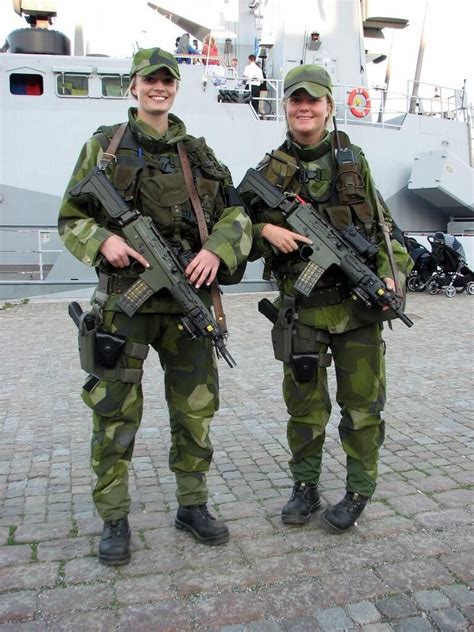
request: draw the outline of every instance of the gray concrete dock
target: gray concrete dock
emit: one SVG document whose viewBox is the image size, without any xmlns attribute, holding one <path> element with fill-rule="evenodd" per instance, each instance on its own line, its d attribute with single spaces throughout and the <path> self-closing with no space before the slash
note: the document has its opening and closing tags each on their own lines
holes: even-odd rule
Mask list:
<svg viewBox="0 0 474 632">
<path fill-rule="evenodd" d="M 388 367 L 387 439 L 382 449 L 378 490 L 356 527 L 341 536 L 328 532 L 317 512 L 306 527 L 290 528 L 282 524 L 279 513 L 292 488 L 287 466 L 286 411 L 281 398 L 281 365 L 272 358 L 268 323 L 255 309 L 259 294 L 224 296 L 231 335 L 227 344 L 238 365 L 234 370 L 221 361 L 221 408 L 211 430 L 216 453 L 209 479 L 212 510 L 227 521 L 232 538 L 225 547 L 207 548 L 173 527 L 176 506 L 174 478 L 167 466 L 169 436 L 161 370 L 153 353 L 145 363 L 145 411 L 131 469 L 133 556 L 130 565 L 115 569 L 99 565 L 95 553 L 101 526 L 89 496 L 93 480 L 89 467 L 90 414 L 78 396 L 84 378 L 77 356 L 75 327 L 67 314 L 67 300 L 36 300 L 0 310 L 1 365 L 0 424 L 0 632 L 87 631 L 157 631 L 255 632 L 363 630 L 367 632 L 443 632 L 474 629 L 472 495 L 473 469 L 473 297 L 463 294 L 451 298 L 410 293 L 407 312 L 416 324 L 410 330 L 399 322 L 386 332 Z M 344 454 L 339 444 L 335 409 L 327 436 L 321 490 L 324 506 L 341 498 L 344 492 Z"/>
</svg>

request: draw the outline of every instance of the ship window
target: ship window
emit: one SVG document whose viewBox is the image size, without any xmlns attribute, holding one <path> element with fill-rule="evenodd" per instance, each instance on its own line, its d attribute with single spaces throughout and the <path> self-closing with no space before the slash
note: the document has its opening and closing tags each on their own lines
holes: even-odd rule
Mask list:
<svg viewBox="0 0 474 632">
<path fill-rule="evenodd" d="M 88 96 L 89 92 L 88 87 L 88 77 L 84 75 L 68 73 L 62 73 L 57 75 L 57 94 L 60 96 L 68 96 L 83 97 Z"/>
<path fill-rule="evenodd" d="M 102 95 L 105 97 L 125 97 L 128 89 L 130 80 L 128 75 L 110 75 L 102 77 Z"/>
<path fill-rule="evenodd" d="M 38 96 L 43 95 L 43 78 L 41 75 L 33 74 L 28 74 L 12 73 L 10 76 L 10 92 L 15 95 Z"/>
</svg>

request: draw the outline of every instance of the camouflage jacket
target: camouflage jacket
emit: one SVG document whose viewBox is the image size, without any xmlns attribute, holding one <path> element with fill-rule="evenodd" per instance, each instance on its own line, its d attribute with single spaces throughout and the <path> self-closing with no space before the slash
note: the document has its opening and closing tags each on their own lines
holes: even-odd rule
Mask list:
<svg viewBox="0 0 474 632">
<path fill-rule="evenodd" d="M 385 220 L 389 227 L 394 226 L 389 210 L 378 195 L 367 161 L 361 149 L 351 144 L 356 160 L 367 204 L 358 206 L 343 204 L 333 184 L 334 160 L 330 133 L 326 132 L 319 144 L 313 147 L 300 147 L 293 142 L 292 152 L 284 145 L 262 161 L 258 167 L 270 182 L 285 191 L 322 201 L 312 206 L 339 230 L 352 222 L 372 241 L 376 243 L 379 249 L 375 269 L 380 278 L 393 277 L 378 217 L 377 204 L 381 209 Z M 297 253 L 276 256 L 270 244 L 261 234 L 264 224 L 269 223 L 290 228 L 285 222 L 283 215 L 279 210 L 270 209 L 255 198 L 250 202 L 249 212 L 253 223 L 253 243 L 250 261 L 263 256 L 266 264 L 266 273 L 272 272 L 283 295 L 299 296 L 292 286 L 306 264 L 300 260 Z M 300 322 L 338 333 L 368 324 L 360 317 L 361 305 L 349 299 L 339 304 L 322 307 L 301 309 Z M 413 263 L 404 246 L 395 239 L 391 239 L 394 256 L 398 269 L 398 280 L 402 288 Z M 337 283 L 347 283 L 340 269 L 329 269 L 322 277 L 314 290 L 333 286 Z M 301 184 L 301 170 L 306 173 L 307 181 Z M 290 166 L 285 166 L 284 160 L 290 160 Z M 298 160 L 292 154 L 296 152 Z"/>
<path fill-rule="evenodd" d="M 179 140 L 185 144 L 210 235 L 202 247 L 216 254 L 221 259 L 220 276 L 229 276 L 244 265 L 251 246 L 251 223 L 243 208 L 227 202 L 226 189 L 233 186 L 230 172 L 215 156 L 203 139 L 197 139 L 187 134 L 184 123 L 174 115 L 169 115 L 169 128 L 163 137 L 138 118 L 135 107 L 129 109 L 129 127 L 117 153 L 117 160 L 107 168 L 107 175 L 119 192 L 145 216 L 151 216 L 160 233 L 176 247 L 197 252 L 201 247 L 198 229 L 183 176 L 176 145 Z M 60 210 L 58 223 L 59 233 L 65 245 L 74 256 L 84 263 L 110 272 L 112 267 L 105 262 L 100 252 L 101 244 L 113 234 L 120 234 L 120 228 L 116 226 L 98 202 L 92 199 L 74 198 L 67 193 L 78 182 L 99 162 L 117 126 L 100 128 L 84 145 L 65 193 Z M 174 313 L 180 309 L 166 290 L 162 290 L 148 300 L 141 309 L 142 312 Z M 115 274 L 126 277 L 135 276 L 130 268 L 112 269 Z M 114 310 L 115 299 L 112 295 L 106 307 Z M 203 299 L 207 299 L 208 290 L 203 290 Z"/>
</svg>

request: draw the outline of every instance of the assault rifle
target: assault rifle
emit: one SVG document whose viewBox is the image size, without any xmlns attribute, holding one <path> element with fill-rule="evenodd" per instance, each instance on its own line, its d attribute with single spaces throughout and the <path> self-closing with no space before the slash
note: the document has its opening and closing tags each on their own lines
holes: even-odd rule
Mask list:
<svg viewBox="0 0 474 632">
<path fill-rule="evenodd" d="M 231 368 L 237 365 L 226 348 L 224 335 L 209 309 L 198 295 L 197 291 L 187 278 L 182 264 L 173 249 L 161 235 L 149 217 L 144 217 L 127 203 L 117 191 L 99 167 L 94 167 L 82 181 L 69 190 L 72 196 L 91 194 L 100 202 L 110 217 L 114 219 L 120 227 L 122 233 L 129 245 L 146 259 L 151 266 L 138 275 L 137 281 L 122 295 L 116 304 L 131 318 L 140 306 L 157 291 L 166 288 L 183 309 L 184 315 L 179 318 L 178 327 L 183 330 L 192 338 L 203 336 L 209 337 L 215 347 L 218 356 L 222 356 Z"/>
<path fill-rule="evenodd" d="M 309 296 L 317 282 L 325 271 L 332 265 L 338 266 L 349 280 L 353 297 L 360 300 L 368 307 L 388 307 L 390 311 L 410 328 L 413 323 L 402 310 L 403 300 L 392 291 L 387 289 L 383 281 L 368 267 L 367 262 L 375 259 L 378 249 L 376 245 L 368 241 L 352 224 L 339 232 L 319 214 L 315 212 L 312 206 L 299 196 L 285 194 L 271 184 L 256 169 L 249 169 L 238 188 L 240 195 L 249 192 L 254 193 L 271 208 L 281 210 L 289 226 L 296 232 L 309 238 L 313 242 L 312 246 L 305 244 L 300 248 L 300 256 L 307 264 L 295 283 L 294 288 L 305 296 Z"/>
</svg>

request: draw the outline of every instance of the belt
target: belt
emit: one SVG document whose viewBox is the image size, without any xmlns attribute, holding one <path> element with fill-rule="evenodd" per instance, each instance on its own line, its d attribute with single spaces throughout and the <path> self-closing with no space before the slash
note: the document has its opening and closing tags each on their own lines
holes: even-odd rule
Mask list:
<svg viewBox="0 0 474 632">
<path fill-rule="evenodd" d="M 339 283 L 331 287 L 315 290 L 309 297 L 301 298 L 296 298 L 296 309 L 315 308 L 319 308 L 339 304 L 345 301 L 350 295 L 348 288 L 344 285 Z"/>
</svg>

